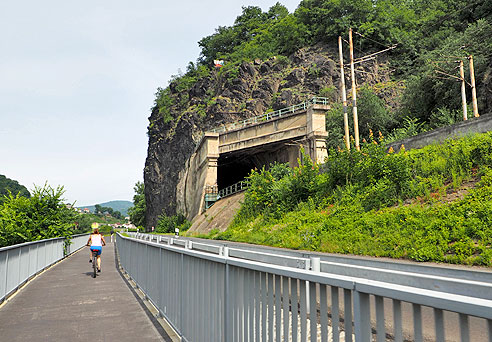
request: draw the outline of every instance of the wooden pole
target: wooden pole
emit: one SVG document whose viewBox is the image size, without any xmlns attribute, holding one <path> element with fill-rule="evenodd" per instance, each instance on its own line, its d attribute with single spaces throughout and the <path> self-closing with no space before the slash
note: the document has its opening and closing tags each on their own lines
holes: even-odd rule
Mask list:
<svg viewBox="0 0 492 342">
<path fill-rule="evenodd" d="M 355 73 L 354 66 L 353 42 L 352 35 L 352 30 L 350 27 L 349 32 L 350 57 L 351 71 L 352 93 L 353 111 L 354 129 L 355 141 L 356 149 L 360 151 L 359 139 L 358 116 L 357 112 L 356 89 Z"/>
<path fill-rule="evenodd" d="M 342 45 L 342 40 L 341 36 L 338 37 L 339 53 L 340 60 L 342 91 L 343 110 L 344 128 L 344 136 L 346 148 L 348 150 L 350 150 L 349 123 L 348 125 L 348 112 L 347 103 L 346 90 L 344 72 L 343 58 Z"/>
<path fill-rule="evenodd" d="M 464 73 L 464 69 L 463 60 L 460 60 L 460 68 L 461 88 L 462 103 L 463 113 L 463 120 L 467 121 L 467 112 L 466 93 L 465 82 Z"/>
<path fill-rule="evenodd" d="M 473 111 L 474 117 L 479 117 L 477 101 L 476 93 L 475 78 L 474 73 L 473 56 L 471 55 L 470 54 L 469 59 L 470 75 L 471 81 L 472 93 L 472 97 Z"/>
</svg>

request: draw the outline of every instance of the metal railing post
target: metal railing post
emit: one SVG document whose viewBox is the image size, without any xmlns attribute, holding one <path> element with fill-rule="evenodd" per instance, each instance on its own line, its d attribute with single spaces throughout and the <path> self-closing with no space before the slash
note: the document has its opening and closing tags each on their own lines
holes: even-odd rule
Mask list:
<svg viewBox="0 0 492 342">
<path fill-rule="evenodd" d="M 226 260 L 225 266 L 224 287 L 224 338 L 223 342 L 227 342 L 232 341 L 232 319 L 231 321 L 232 313 L 232 309 L 231 304 L 232 300 L 230 297 L 230 267 L 227 261 L 229 254 L 229 247 L 224 247 L 222 251 L 222 255 Z"/>
<path fill-rule="evenodd" d="M 354 289 L 354 322 L 355 338 L 355 342 L 370 342 L 371 340 L 370 308 L 369 295 L 358 291 Z M 349 322 L 345 322 L 345 324 L 350 324 Z"/>
</svg>

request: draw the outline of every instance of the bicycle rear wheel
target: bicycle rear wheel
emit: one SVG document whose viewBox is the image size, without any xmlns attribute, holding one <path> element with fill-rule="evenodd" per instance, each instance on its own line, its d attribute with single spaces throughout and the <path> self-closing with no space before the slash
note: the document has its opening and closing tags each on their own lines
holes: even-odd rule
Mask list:
<svg viewBox="0 0 492 342">
<path fill-rule="evenodd" d="M 97 264 L 96 266 L 97 260 L 96 253 L 94 250 L 92 253 L 92 258 L 93 274 L 93 278 L 96 278 L 97 270 Z"/>
</svg>

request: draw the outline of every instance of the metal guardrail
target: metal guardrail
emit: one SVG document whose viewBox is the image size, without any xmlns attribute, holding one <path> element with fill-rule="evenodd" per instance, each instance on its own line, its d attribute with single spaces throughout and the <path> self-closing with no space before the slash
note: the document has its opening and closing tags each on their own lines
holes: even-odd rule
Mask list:
<svg viewBox="0 0 492 342">
<path fill-rule="evenodd" d="M 249 182 L 247 181 L 241 181 L 237 183 L 220 190 L 219 191 L 218 193 L 219 199 L 222 198 L 232 195 L 245 190 L 249 187 Z"/>
<path fill-rule="evenodd" d="M 0 248 L 0 303 L 13 293 L 30 279 L 48 267 L 84 246 L 87 242 L 87 234 L 82 235 L 77 235 L 72 237 L 72 244 L 65 248 L 65 238 L 58 238 L 36 241 Z"/>
<path fill-rule="evenodd" d="M 218 190 L 216 185 L 207 187 L 204 195 L 206 204 L 205 207 L 207 209 L 211 207 L 215 202 L 222 198 L 224 198 L 246 190 L 249 186 L 249 182 L 246 180 L 244 180 L 239 182 L 225 188 Z"/>
<path fill-rule="evenodd" d="M 211 130 L 211 132 L 218 133 L 223 133 L 227 131 L 233 130 L 245 127 L 249 125 L 264 122 L 270 121 L 288 114 L 292 114 L 297 112 L 306 110 L 309 106 L 313 104 L 317 104 L 328 105 L 330 102 L 328 98 L 320 97 L 313 97 L 305 102 L 275 111 L 267 113 L 244 120 L 233 123 L 220 127 Z"/>
<path fill-rule="evenodd" d="M 86 246 L 86 245 L 88 241 L 88 236 L 91 234 L 80 234 L 72 236 L 70 245 L 68 246 L 66 251 L 66 255 L 69 255 L 73 253 Z"/>
<path fill-rule="evenodd" d="M 352 275 L 337 274 L 334 265 L 315 257 L 306 258 L 207 244 L 179 238 L 140 234 L 132 234 L 136 238 L 117 237 L 117 247 L 122 266 L 180 335 L 184 341 L 329 341 L 354 341 L 358 342 L 387 341 L 387 333 L 395 341 L 403 341 L 404 333 L 403 307 L 410 308 L 412 317 L 411 336 L 412 341 L 424 341 L 424 328 L 429 326 L 428 318 L 423 312 L 432 313 L 433 341 L 445 342 L 450 337 L 470 342 L 470 320 L 484 320 L 481 326 L 487 342 L 492 340 L 492 316 L 491 283 L 463 280 L 452 286 L 451 281 L 425 274 L 423 282 L 417 281 L 418 274 L 407 274 L 399 281 L 404 272 L 389 269 L 385 278 L 369 269 L 364 269 L 372 277 L 364 278 L 363 268 Z M 452 337 L 446 320 L 451 312 L 458 313 L 457 324 L 451 327 L 459 332 Z M 389 300 L 393 310 L 384 309 Z M 395 280 L 389 281 L 391 271 Z"/>
</svg>

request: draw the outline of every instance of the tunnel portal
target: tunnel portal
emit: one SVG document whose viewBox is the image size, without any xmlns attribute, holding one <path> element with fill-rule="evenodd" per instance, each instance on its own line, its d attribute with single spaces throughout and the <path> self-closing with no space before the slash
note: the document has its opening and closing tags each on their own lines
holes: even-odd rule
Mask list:
<svg viewBox="0 0 492 342">
<path fill-rule="evenodd" d="M 231 187 L 245 179 L 254 168 L 261 169 L 264 165 L 267 169 L 273 162 L 288 163 L 291 168 L 297 166 L 301 146 L 312 160 L 318 163 L 323 162 L 327 155 L 326 146 L 326 127 L 325 114 L 329 107 L 326 99 L 315 98 L 299 105 L 234 124 L 221 130 L 205 132 L 185 167 L 180 173 L 176 192 L 177 210 L 185 214 L 189 220 L 204 211 L 218 199 L 244 189 L 243 184 Z"/>
</svg>

